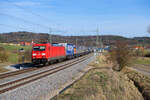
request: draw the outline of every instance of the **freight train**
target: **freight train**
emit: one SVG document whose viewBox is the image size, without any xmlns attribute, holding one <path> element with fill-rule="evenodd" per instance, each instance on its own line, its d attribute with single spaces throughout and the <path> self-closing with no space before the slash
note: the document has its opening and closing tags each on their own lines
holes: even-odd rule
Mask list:
<svg viewBox="0 0 150 100">
<path fill-rule="evenodd" d="M 85 49 L 78 49 L 74 46 L 76 45 L 65 43 L 52 43 L 54 44 L 46 43 L 41 43 L 39 44 L 33 44 L 32 51 L 32 63 L 35 64 L 44 64 L 44 65 L 48 63 L 50 64 L 50 63 L 58 61 L 62 61 L 66 59 L 70 59 L 75 58 L 89 53 L 92 51 Z"/>
</svg>

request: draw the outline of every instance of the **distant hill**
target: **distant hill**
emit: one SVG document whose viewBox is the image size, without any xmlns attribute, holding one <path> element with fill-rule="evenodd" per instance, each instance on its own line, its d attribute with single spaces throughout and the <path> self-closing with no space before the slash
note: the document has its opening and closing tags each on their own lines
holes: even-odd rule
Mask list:
<svg viewBox="0 0 150 100">
<path fill-rule="evenodd" d="M 38 42 L 47 42 L 49 39 L 50 35 L 47 33 L 40 33 L 24 32 L 12 32 L 8 33 L 1 33 L 0 36 L 0 42 L 14 43 L 25 42 L 31 42 L 32 40 L 37 43 Z M 91 47 L 96 46 L 96 44 L 97 36 L 67 36 L 55 35 L 51 35 L 52 39 L 52 42 L 56 43 L 63 42 L 71 43 L 79 45 L 89 46 Z M 112 45 L 117 41 L 125 41 L 132 45 L 138 44 L 142 44 L 143 42 L 147 44 L 150 44 L 150 37 L 142 37 L 128 38 L 120 36 L 110 35 L 103 35 L 105 36 L 101 36 L 97 37 L 99 38 L 99 43 L 101 39 L 101 41 L 102 41 L 104 45 Z"/>
</svg>

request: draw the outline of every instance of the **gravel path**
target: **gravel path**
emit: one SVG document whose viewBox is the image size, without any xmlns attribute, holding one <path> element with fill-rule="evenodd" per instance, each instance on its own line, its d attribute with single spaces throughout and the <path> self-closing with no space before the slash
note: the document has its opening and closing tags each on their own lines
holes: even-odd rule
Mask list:
<svg viewBox="0 0 150 100">
<path fill-rule="evenodd" d="M 49 99 L 57 94 L 58 94 L 58 92 L 71 82 L 74 78 L 75 77 L 76 77 L 86 68 L 88 63 L 89 63 L 96 58 L 93 56 L 83 62 L 75 65 L 62 71 L 58 72 L 54 74 L 41 79 L 31 83 L 23 86 L 21 87 L 8 92 L 0 95 L 0 100 L 49 100 Z"/>
<path fill-rule="evenodd" d="M 149 77 L 150 77 L 150 70 L 146 70 L 141 68 L 135 67 L 134 68 L 135 70 Z"/>
<path fill-rule="evenodd" d="M 150 77 L 150 65 L 146 64 L 136 64 L 133 66 L 133 70 L 134 69 L 139 72 L 149 77 Z"/>
</svg>

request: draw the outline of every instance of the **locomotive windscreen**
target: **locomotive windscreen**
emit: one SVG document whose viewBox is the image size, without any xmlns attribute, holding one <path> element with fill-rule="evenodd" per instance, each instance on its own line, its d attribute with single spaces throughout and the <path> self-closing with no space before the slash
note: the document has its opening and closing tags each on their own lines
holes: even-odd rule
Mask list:
<svg viewBox="0 0 150 100">
<path fill-rule="evenodd" d="M 45 48 L 47 47 L 43 46 L 34 46 L 33 49 L 33 51 L 45 51 Z"/>
</svg>

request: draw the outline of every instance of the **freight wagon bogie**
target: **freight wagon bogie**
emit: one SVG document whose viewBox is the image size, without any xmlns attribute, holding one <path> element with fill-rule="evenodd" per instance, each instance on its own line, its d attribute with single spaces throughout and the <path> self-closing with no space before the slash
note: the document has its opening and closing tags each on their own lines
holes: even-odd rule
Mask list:
<svg viewBox="0 0 150 100">
<path fill-rule="evenodd" d="M 47 59 L 32 59 L 32 63 L 35 64 L 46 64 L 48 62 Z"/>
</svg>

